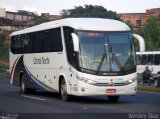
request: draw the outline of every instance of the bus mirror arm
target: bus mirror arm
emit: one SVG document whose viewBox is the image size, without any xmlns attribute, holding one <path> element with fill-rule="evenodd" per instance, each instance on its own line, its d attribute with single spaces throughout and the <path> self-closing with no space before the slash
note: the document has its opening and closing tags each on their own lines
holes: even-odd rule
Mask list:
<svg viewBox="0 0 160 119">
<path fill-rule="evenodd" d="M 145 41 L 142 36 L 141 36 L 137 34 L 132 34 L 134 38 L 136 38 L 139 42 L 140 52 L 144 52 L 145 50 Z"/>
<path fill-rule="evenodd" d="M 71 34 L 73 41 L 74 50 L 75 52 L 79 52 L 79 39 L 77 35 L 75 33 L 71 33 Z"/>
</svg>

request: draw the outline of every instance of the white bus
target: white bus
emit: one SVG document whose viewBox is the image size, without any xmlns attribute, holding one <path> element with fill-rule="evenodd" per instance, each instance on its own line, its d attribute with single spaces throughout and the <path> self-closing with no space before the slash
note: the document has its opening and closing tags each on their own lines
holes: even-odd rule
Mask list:
<svg viewBox="0 0 160 119">
<path fill-rule="evenodd" d="M 156 73 L 160 72 L 160 51 L 146 51 L 144 52 L 136 52 L 137 62 L 137 72 L 138 74 L 142 74 L 144 71 L 146 67 L 147 65 L 148 67 L 152 72 L 152 74 L 158 74 Z"/>
<path fill-rule="evenodd" d="M 86 96 L 107 95 L 110 101 L 117 101 L 121 95 L 135 95 L 137 86 L 136 61 L 135 52 L 132 39 L 132 35 L 130 29 L 127 25 L 122 22 L 114 20 L 107 19 L 93 18 L 69 18 L 45 23 L 19 31 L 13 32 L 11 35 L 10 70 L 11 84 L 21 87 L 21 92 L 26 93 L 30 91 L 40 90 L 53 91 L 60 92 L 62 100 L 66 101 L 70 99 L 71 95 L 80 96 Z"/>
</svg>

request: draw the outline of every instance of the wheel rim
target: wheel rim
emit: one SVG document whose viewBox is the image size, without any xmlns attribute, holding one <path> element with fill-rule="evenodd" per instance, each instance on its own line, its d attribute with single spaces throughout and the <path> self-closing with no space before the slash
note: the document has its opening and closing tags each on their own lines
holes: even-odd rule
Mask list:
<svg viewBox="0 0 160 119">
<path fill-rule="evenodd" d="M 66 100 L 67 98 L 67 89 L 65 81 L 63 79 L 61 87 L 61 96 L 63 100 Z"/>
<path fill-rule="evenodd" d="M 26 93 L 26 88 L 25 83 L 23 78 L 22 77 L 21 84 L 21 91 L 23 94 Z"/>
<path fill-rule="evenodd" d="M 24 81 L 22 79 L 21 84 L 21 92 L 24 93 L 25 93 L 25 89 L 26 90 Z"/>
</svg>

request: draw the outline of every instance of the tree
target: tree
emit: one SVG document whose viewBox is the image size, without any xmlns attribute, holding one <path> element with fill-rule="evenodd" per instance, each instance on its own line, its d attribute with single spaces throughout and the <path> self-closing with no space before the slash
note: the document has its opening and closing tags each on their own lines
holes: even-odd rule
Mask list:
<svg viewBox="0 0 160 119">
<path fill-rule="evenodd" d="M 132 32 L 133 32 L 133 25 L 132 25 L 130 20 L 127 20 L 125 23 L 129 26 Z"/>
<path fill-rule="evenodd" d="M 139 45 L 139 41 L 135 38 L 133 36 L 133 40 L 136 52 L 138 52 L 140 50 Z M 125 23 L 128 25 L 133 33 L 135 32 L 133 28 L 133 25 L 132 25 L 130 20 L 127 20 Z"/>
<path fill-rule="evenodd" d="M 150 51 L 154 50 L 158 50 L 160 47 L 160 19 L 154 17 L 150 17 L 148 20 L 146 25 L 137 32 L 145 39 L 146 49 L 147 50 L 152 50 Z"/>
<path fill-rule="evenodd" d="M 73 8 L 75 9 L 63 10 L 61 12 L 62 18 L 66 18 L 73 17 L 73 18 L 80 17 L 89 17 L 104 18 L 108 18 L 113 19 L 120 20 L 120 16 L 119 18 L 118 15 L 115 13 L 117 12 L 109 11 L 106 9 L 104 7 L 95 5 L 96 6 L 90 5 L 84 5 L 84 7 L 80 6 Z"/>
<path fill-rule="evenodd" d="M 0 35 L 0 72 L 6 71 L 8 68 L 9 67 L 7 63 L 7 65 L 2 64 L 5 62 L 3 61 L 8 61 L 9 59 L 9 45 L 7 44 L 5 44 L 5 40 L 6 36 L 4 35 Z"/>
<path fill-rule="evenodd" d="M 1 50 L 0 55 L 0 60 L 4 59 L 2 60 L 8 60 L 9 58 L 9 45 L 5 43 L 6 36 L 3 34 L 4 35 L 0 35 L 0 52 Z"/>
<path fill-rule="evenodd" d="M 18 14 L 19 13 L 22 15 L 29 15 L 29 12 L 24 10 L 18 10 Z"/>
<path fill-rule="evenodd" d="M 47 17 L 43 16 L 39 16 L 37 17 L 33 20 L 33 24 L 30 26 L 33 26 L 38 25 L 42 23 L 49 22 L 49 19 Z"/>
</svg>

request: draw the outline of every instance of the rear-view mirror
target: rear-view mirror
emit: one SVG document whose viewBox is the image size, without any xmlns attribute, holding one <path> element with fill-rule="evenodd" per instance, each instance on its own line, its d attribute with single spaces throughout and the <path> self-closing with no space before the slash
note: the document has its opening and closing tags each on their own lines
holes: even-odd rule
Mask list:
<svg viewBox="0 0 160 119">
<path fill-rule="evenodd" d="M 73 41 L 74 50 L 75 52 L 79 52 L 79 39 L 77 35 L 75 33 L 71 33 L 71 34 Z"/>
</svg>

